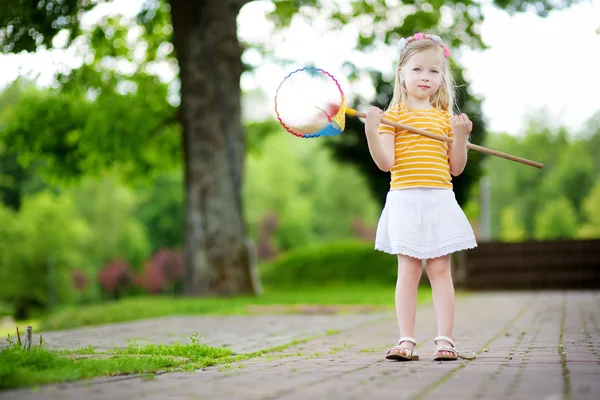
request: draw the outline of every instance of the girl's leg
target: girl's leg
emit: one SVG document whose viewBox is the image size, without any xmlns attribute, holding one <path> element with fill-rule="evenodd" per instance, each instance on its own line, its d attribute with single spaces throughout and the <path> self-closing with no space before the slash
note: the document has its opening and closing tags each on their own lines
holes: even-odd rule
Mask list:
<svg viewBox="0 0 600 400">
<path fill-rule="evenodd" d="M 451 273 L 450 262 L 450 254 L 444 256 L 427 260 L 427 265 L 426 270 L 432 288 L 433 300 L 438 329 L 437 336 L 446 336 L 452 338 L 452 333 L 455 314 L 455 295 Z M 437 346 L 451 346 L 445 341 L 439 341 Z M 451 355 L 453 354 L 444 350 L 441 355 Z"/>
<path fill-rule="evenodd" d="M 422 265 L 421 260 L 403 255 L 398 255 L 398 275 L 395 294 L 395 302 L 398 325 L 401 337 L 415 337 L 415 324 L 418 286 L 422 273 Z M 401 346 L 414 349 L 414 345 L 408 342 L 404 342 Z"/>
</svg>

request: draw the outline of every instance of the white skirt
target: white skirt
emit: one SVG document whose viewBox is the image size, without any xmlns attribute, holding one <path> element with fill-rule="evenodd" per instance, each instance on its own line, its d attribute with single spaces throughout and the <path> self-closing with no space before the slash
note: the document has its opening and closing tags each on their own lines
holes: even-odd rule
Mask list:
<svg viewBox="0 0 600 400">
<path fill-rule="evenodd" d="M 456 200 L 453 189 L 427 188 L 409 188 L 405 189 L 390 190 L 387 195 L 386 202 L 377 227 L 375 249 L 391 254 L 401 254 L 420 259 L 431 259 L 462 250 L 474 248 L 477 244 L 473 230 L 468 220 Z"/>
</svg>

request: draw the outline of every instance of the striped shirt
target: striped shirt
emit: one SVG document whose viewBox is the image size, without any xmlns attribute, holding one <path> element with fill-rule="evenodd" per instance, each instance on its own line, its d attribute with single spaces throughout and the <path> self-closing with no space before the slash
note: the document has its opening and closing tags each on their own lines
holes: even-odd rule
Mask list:
<svg viewBox="0 0 600 400">
<path fill-rule="evenodd" d="M 393 134 L 395 138 L 395 161 L 391 171 L 391 180 L 390 189 L 396 189 L 414 187 L 452 188 L 447 142 L 431 138 L 405 130 L 395 128 L 382 123 L 379 127 L 379 134 Z M 446 111 L 435 108 L 428 110 L 410 110 L 402 104 L 398 104 L 389 108 L 385 113 L 385 118 L 403 124 L 412 126 L 442 135 L 452 137 L 450 121 L 450 114 Z"/>
</svg>

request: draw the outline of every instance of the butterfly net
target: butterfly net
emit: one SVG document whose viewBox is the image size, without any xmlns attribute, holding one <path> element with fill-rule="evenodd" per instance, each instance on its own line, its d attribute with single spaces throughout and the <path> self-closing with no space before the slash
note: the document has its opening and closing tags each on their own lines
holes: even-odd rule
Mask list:
<svg viewBox="0 0 600 400">
<path fill-rule="evenodd" d="M 279 121 L 287 131 L 297 136 L 306 138 L 324 136 L 331 136 L 339 134 L 344 130 L 346 102 L 342 89 L 334 77 L 322 69 L 309 67 L 294 71 L 287 76 L 280 85 L 275 96 L 275 110 Z"/>
</svg>

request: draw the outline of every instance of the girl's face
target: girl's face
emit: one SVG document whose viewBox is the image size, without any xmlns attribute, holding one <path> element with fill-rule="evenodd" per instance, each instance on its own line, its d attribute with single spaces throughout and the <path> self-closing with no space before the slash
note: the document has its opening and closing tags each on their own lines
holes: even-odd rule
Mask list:
<svg viewBox="0 0 600 400">
<path fill-rule="evenodd" d="M 431 48 L 413 54 L 399 70 L 400 78 L 407 91 L 410 98 L 421 100 L 428 100 L 431 96 L 437 92 L 441 84 L 442 78 L 444 61 L 439 52 Z"/>
</svg>

